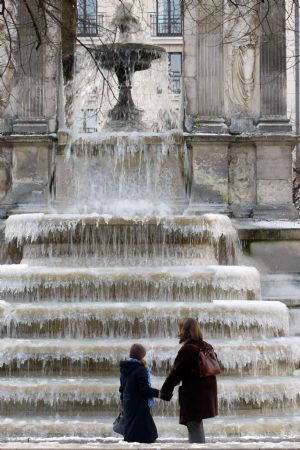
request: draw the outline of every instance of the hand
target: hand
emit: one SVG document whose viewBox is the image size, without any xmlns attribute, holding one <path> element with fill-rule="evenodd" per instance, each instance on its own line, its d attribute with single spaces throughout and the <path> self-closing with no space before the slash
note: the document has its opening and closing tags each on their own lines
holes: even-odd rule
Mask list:
<svg viewBox="0 0 300 450">
<path fill-rule="evenodd" d="M 163 393 L 165 392 L 159 391 L 159 398 L 166 401 L 170 401 L 172 397 L 173 394 Z"/>
</svg>

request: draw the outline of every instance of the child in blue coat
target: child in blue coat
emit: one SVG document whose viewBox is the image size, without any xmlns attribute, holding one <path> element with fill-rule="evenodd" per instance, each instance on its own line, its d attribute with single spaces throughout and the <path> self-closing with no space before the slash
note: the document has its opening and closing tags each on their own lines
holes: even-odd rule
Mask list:
<svg viewBox="0 0 300 450">
<path fill-rule="evenodd" d="M 130 350 L 129 360 L 121 361 L 120 366 L 121 377 L 120 378 L 120 391 L 125 423 L 125 431 L 124 440 L 128 442 L 152 443 L 158 438 L 157 431 L 150 409 L 154 402 L 154 397 L 159 397 L 159 390 L 152 388 L 150 382 L 150 372 L 146 365 L 144 358 L 146 354 L 146 349 L 140 344 L 133 344 Z"/>
</svg>

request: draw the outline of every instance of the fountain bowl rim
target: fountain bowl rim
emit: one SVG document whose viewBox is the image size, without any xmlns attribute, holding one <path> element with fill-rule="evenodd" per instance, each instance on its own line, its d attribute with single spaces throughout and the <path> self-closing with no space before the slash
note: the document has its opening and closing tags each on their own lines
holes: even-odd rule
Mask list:
<svg viewBox="0 0 300 450">
<path fill-rule="evenodd" d="M 136 51 L 141 50 L 157 52 L 162 53 L 166 53 L 166 49 L 164 47 L 157 45 L 153 44 L 135 43 L 131 42 L 127 43 L 121 43 L 115 42 L 117 43 L 105 44 L 94 44 L 90 46 L 89 47 L 90 50 L 98 51 L 102 53 L 107 52 L 105 51 L 111 52 L 123 50 L 134 50 Z"/>
</svg>

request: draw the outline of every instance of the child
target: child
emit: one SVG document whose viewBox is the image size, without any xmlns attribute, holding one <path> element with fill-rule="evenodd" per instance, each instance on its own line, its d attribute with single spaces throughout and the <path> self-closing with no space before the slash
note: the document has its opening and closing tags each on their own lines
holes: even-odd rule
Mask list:
<svg viewBox="0 0 300 450">
<path fill-rule="evenodd" d="M 158 436 L 156 427 L 151 414 L 150 409 L 154 402 L 153 398 L 159 396 L 159 390 L 150 387 L 150 372 L 146 365 L 144 358 L 146 354 L 146 349 L 140 344 L 133 344 L 130 350 L 129 359 L 120 363 L 120 370 L 121 374 L 120 381 L 120 391 L 125 423 L 125 431 L 124 440 L 128 442 L 151 443 L 155 442 Z"/>
</svg>

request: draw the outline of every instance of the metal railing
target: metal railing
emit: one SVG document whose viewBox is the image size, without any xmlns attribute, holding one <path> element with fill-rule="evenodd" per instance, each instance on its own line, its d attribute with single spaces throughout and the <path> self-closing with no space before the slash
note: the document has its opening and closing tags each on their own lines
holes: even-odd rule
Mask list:
<svg viewBox="0 0 300 450">
<path fill-rule="evenodd" d="M 182 36 L 182 18 L 179 16 L 170 17 L 166 16 L 161 16 L 155 13 L 150 13 L 150 24 L 151 36 L 163 37 L 174 36 Z"/>
<path fill-rule="evenodd" d="M 80 128 L 79 129 L 79 133 L 93 133 L 97 132 L 97 128 L 93 127 L 94 128 L 83 126 Z"/>
<path fill-rule="evenodd" d="M 104 26 L 104 14 L 99 14 L 95 15 L 90 15 L 79 17 L 81 16 L 78 17 L 77 26 L 77 35 L 82 37 L 87 36 L 87 37 L 94 36 L 98 36 L 102 34 L 103 34 Z"/>
</svg>

